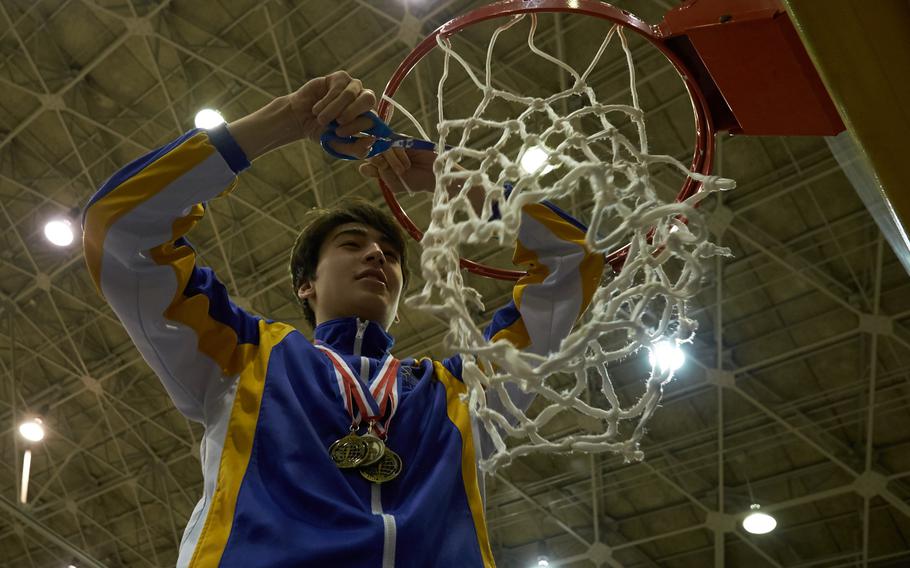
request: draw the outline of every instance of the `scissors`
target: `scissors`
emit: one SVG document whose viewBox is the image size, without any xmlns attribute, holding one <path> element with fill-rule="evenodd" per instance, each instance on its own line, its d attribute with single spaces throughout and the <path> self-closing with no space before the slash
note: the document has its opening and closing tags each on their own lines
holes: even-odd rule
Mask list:
<svg viewBox="0 0 910 568">
<path fill-rule="evenodd" d="M 436 150 L 436 144 L 427 140 L 414 138 L 396 133 L 381 119 L 373 111 L 362 114 L 372 121 L 372 126 L 361 131 L 360 134 L 368 135 L 377 138 L 366 157 L 367 158 L 375 156 L 393 147 L 408 149 L 427 150 L 432 151 Z M 336 129 L 340 126 L 336 121 L 332 121 L 320 137 L 320 142 L 324 151 L 335 158 L 347 160 L 359 160 L 360 158 L 335 151 L 329 144 L 330 142 L 353 143 L 359 139 L 355 136 L 337 136 Z"/>
</svg>

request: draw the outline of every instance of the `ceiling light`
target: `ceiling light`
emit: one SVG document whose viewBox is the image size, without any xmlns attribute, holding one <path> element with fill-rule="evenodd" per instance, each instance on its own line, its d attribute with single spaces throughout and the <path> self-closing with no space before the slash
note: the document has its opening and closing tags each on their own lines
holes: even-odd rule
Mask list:
<svg viewBox="0 0 910 568">
<path fill-rule="evenodd" d="M 555 168 L 555 166 L 547 164 L 548 159 L 548 155 L 542 147 L 534 145 L 528 148 L 522 153 L 519 160 L 521 168 L 525 173 L 535 174 L 542 169 L 539 173 L 542 175 L 547 173 Z"/>
<path fill-rule="evenodd" d="M 67 219 L 54 219 L 45 224 L 44 233 L 47 239 L 53 244 L 57 246 L 68 246 L 74 241 L 74 234 L 71 221 Z"/>
<path fill-rule="evenodd" d="M 685 353 L 673 342 L 664 340 L 658 342 L 652 346 L 649 355 L 649 361 L 652 367 L 657 366 L 662 373 L 668 371 L 674 372 L 680 368 L 685 362 Z"/>
<path fill-rule="evenodd" d="M 544 556 L 539 556 L 541 557 L 538 557 L 537 567 L 540 568 L 545 568 L 549 567 L 549 564 L 548 557 Z"/>
<path fill-rule="evenodd" d="M 209 129 L 217 126 L 225 122 L 224 118 L 218 111 L 211 109 L 201 109 L 196 115 L 194 121 L 197 128 Z"/>
<path fill-rule="evenodd" d="M 42 422 L 39 418 L 34 418 L 34 419 L 24 422 L 19 427 L 19 432 L 22 437 L 31 442 L 40 442 L 45 436 L 45 431 Z"/>
<path fill-rule="evenodd" d="M 742 524 L 744 529 L 751 534 L 766 534 L 772 531 L 776 527 L 777 523 L 773 516 L 759 512 L 760 506 L 757 504 L 752 504 L 750 508 L 752 512 L 743 520 Z"/>
<path fill-rule="evenodd" d="M 30 450 L 25 450 L 23 458 L 23 467 L 21 480 L 20 497 L 20 502 L 23 504 L 27 504 L 30 471 L 32 454 Z"/>
</svg>

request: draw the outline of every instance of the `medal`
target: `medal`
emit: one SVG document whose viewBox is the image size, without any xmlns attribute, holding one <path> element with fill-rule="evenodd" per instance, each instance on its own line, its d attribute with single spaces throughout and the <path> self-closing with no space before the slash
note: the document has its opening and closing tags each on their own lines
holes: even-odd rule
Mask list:
<svg viewBox="0 0 910 568">
<path fill-rule="evenodd" d="M 367 445 L 367 454 L 363 461 L 357 467 L 364 467 L 372 465 L 379 461 L 383 456 L 386 451 L 386 447 L 383 441 L 373 433 L 373 423 L 370 423 L 367 432 L 359 438 Z"/>
<path fill-rule="evenodd" d="M 359 468 L 360 475 L 371 482 L 379 484 L 393 480 L 400 474 L 403 468 L 403 464 L 401 458 L 393 451 L 389 448 L 386 448 L 382 458 L 374 464 Z"/>
<path fill-rule="evenodd" d="M 340 394 L 351 420 L 351 433 L 332 444 L 329 449 L 330 458 L 341 469 L 358 468 L 362 477 L 375 483 L 387 482 L 397 477 L 402 470 L 402 460 L 397 454 L 387 447 L 383 441 L 390 423 L 397 409 L 400 393 L 397 377 L 400 362 L 388 354 L 382 362 L 376 378 L 369 387 L 356 378 L 346 362 L 336 353 L 324 345 L 316 345 L 333 363 Z M 367 432 L 361 437 L 356 432 L 363 419 L 368 422 Z"/>
<path fill-rule="evenodd" d="M 352 431 L 346 436 L 338 440 L 331 445 L 329 449 L 329 454 L 333 462 L 341 469 L 345 469 L 357 467 L 364 463 L 369 453 L 369 443 Z"/>
<path fill-rule="evenodd" d="M 383 441 L 374 435 L 368 433 L 360 438 L 367 446 L 367 452 L 363 461 L 357 467 L 366 467 L 372 465 L 381 460 L 381 459 L 387 450 Z"/>
</svg>

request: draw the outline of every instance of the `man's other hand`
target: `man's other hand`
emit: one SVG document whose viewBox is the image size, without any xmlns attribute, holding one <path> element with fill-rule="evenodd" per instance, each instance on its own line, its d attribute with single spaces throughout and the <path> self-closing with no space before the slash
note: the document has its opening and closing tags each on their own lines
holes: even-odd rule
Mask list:
<svg viewBox="0 0 910 568">
<path fill-rule="evenodd" d="M 366 178 L 381 178 L 395 193 L 408 192 L 433 192 L 435 188 L 435 176 L 433 170 L 433 164 L 437 153 L 427 150 L 404 149 L 397 147 L 393 147 L 388 150 L 366 161 L 359 166 L 360 173 Z"/>
</svg>

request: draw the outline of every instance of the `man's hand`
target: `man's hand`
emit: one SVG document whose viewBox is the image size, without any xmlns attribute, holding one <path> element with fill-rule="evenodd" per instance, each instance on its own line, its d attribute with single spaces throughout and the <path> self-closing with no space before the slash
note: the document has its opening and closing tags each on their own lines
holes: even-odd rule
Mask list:
<svg viewBox="0 0 910 568">
<path fill-rule="evenodd" d="M 317 140 L 331 122 L 336 121 L 340 125 L 336 132 L 339 136 L 351 136 L 370 126 L 370 119 L 359 116 L 375 107 L 376 99 L 373 91 L 363 88 L 362 83 L 344 71 L 337 71 L 326 76 L 310 80 L 293 93 L 279 97 L 260 109 L 228 125 L 230 132 L 251 161 L 271 150 L 304 139 Z M 363 137 L 353 144 L 332 144 L 338 152 L 355 156 L 365 156 L 373 142 L 371 137 Z"/>
<path fill-rule="evenodd" d="M 388 150 L 366 161 L 359 166 L 359 171 L 364 177 L 382 179 L 394 193 L 410 192 L 415 193 L 421 192 L 434 193 L 436 186 L 436 181 L 432 166 L 438 154 L 429 150 L 406 149 L 393 147 Z M 480 216 L 484 204 L 485 192 L 481 186 L 470 188 L 467 193 L 468 200 L 476 213 Z M 460 192 L 461 184 L 454 182 L 446 189 L 450 197 L 455 197 Z"/>
<path fill-rule="evenodd" d="M 388 150 L 368 160 L 359 166 L 360 173 L 365 177 L 382 179 L 395 193 L 410 192 L 433 192 L 435 188 L 435 176 L 433 170 L 433 164 L 437 153 L 427 150 L 418 150 L 393 147 Z"/>
<path fill-rule="evenodd" d="M 300 129 L 300 137 L 317 141 L 331 122 L 336 121 L 339 125 L 335 132 L 340 137 L 352 136 L 371 126 L 370 118 L 360 116 L 376 107 L 376 97 L 372 90 L 364 89 L 360 80 L 352 78 L 346 71 L 337 71 L 326 76 L 310 80 L 295 92 L 288 96 L 296 120 Z M 353 144 L 333 144 L 333 148 L 340 153 L 356 156 L 364 156 L 373 142 L 372 138 L 364 137 Z"/>
</svg>

